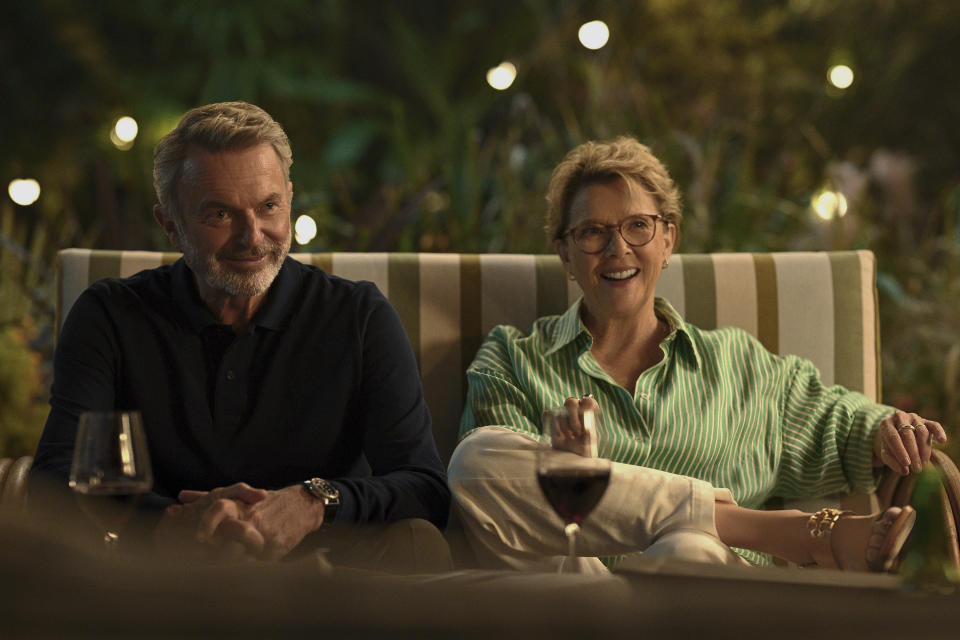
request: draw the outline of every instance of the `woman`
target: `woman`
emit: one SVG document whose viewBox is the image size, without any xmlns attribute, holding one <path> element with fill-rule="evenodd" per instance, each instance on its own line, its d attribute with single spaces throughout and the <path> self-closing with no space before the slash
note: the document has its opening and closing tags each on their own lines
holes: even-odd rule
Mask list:
<svg viewBox="0 0 960 640">
<path fill-rule="evenodd" d="M 606 496 L 585 524 L 580 549 L 586 556 L 642 551 L 737 563 L 728 546 L 776 554 L 799 563 L 835 564 L 848 569 L 888 569 L 910 530 L 914 513 L 894 507 L 875 517 L 833 512 L 757 511 L 769 497 L 819 496 L 843 490 L 873 490 L 876 468 L 885 464 L 905 475 L 930 460 L 931 438 L 946 442 L 939 423 L 871 402 L 863 395 L 823 385 L 813 364 L 796 357 L 771 355 L 750 335 L 738 329 L 703 331 L 685 323 L 667 301 L 654 298 L 655 285 L 676 244 L 681 215 L 678 192 L 665 168 L 644 145 L 628 137 L 608 143 L 586 143 L 574 149 L 554 171 L 548 191 L 547 231 L 571 279 L 579 283 L 584 295 L 563 315 L 539 319 L 528 334 L 511 327 L 495 327 L 468 370 L 468 399 L 461 426 L 462 440 L 450 463 L 450 483 L 472 544 L 483 561 L 522 568 L 545 568 L 563 553 L 563 539 L 537 488 L 532 469 L 542 411 L 564 402 L 573 410 L 599 404 L 607 415 L 607 435 L 601 447 L 616 464 Z M 583 445 L 575 418 L 566 439 L 554 439 L 555 455 L 569 455 Z M 751 561 L 764 563 L 764 555 L 744 552 Z M 587 559 L 584 566 L 599 569 L 595 560 Z"/>
</svg>

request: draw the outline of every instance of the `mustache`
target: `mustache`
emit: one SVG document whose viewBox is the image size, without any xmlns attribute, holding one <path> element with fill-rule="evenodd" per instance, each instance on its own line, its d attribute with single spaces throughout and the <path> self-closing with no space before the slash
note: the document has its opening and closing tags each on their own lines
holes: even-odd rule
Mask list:
<svg viewBox="0 0 960 640">
<path fill-rule="evenodd" d="M 267 240 L 255 247 L 244 248 L 241 250 L 227 249 L 217 253 L 217 258 L 230 260 L 257 259 L 270 255 L 276 257 L 282 256 L 283 247 L 278 243 L 271 240 Z"/>
</svg>

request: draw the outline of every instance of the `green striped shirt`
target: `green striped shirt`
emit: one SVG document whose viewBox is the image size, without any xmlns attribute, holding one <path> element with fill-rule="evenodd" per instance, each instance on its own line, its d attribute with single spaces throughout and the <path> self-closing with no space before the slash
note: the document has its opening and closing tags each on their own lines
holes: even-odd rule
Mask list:
<svg viewBox="0 0 960 640">
<path fill-rule="evenodd" d="M 461 439 L 480 426 L 498 425 L 539 438 L 541 415 L 544 409 L 562 404 L 567 397 L 592 393 L 604 412 L 607 430 L 599 445 L 601 455 L 612 460 L 698 478 L 730 490 L 741 507 L 761 508 L 770 497 L 815 497 L 843 491 L 873 491 L 877 485 L 872 462 L 872 434 L 878 423 L 893 412 L 893 408 L 873 403 L 865 396 L 838 386 L 824 386 L 814 365 L 803 358 L 770 354 L 752 335 L 735 327 L 705 331 L 686 323 L 667 301 L 657 297 L 654 312 L 670 326 L 669 335 L 660 343 L 665 358 L 639 375 L 633 395 L 614 382 L 599 365 L 590 351 L 593 339 L 580 319 L 581 298 L 562 315 L 539 318 L 527 334 L 511 326 L 495 326 L 467 371 L 468 393 L 460 431 Z M 750 561 L 765 563 L 761 554 L 747 553 Z"/>
</svg>

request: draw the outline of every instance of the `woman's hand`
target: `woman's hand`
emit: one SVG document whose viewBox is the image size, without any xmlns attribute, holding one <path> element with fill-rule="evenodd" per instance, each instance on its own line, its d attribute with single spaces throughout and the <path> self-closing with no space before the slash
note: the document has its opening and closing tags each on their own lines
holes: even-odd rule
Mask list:
<svg viewBox="0 0 960 640">
<path fill-rule="evenodd" d="M 589 424 L 589 418 L 585 419 L 584 414 L 591 412 L 600 413 L 599 405 L 589 393 L 580 399 L 572 397 L 566 399 L 563 406 L 565 411 L 546 410 L 543 415 L 543 424 L 549 426 L 552 445 L 554 449 L 571 452 L 584 457 L 596 457 L 598 436 L 596 428 L 585 428 L 585 424 Z"/>
<path fill-rule="evenodd" d="M 938 422 L 925 419 L 914 413 L 909 413 L 898 410 L 891 416 L 881 422 L 874 436 L 874 458 L 876 467 L 883 463 L 903 476 L 912 472 L 919 472 L 923 464 L 930 461 L 933 439 L 942 445 L 947 439 L 944 429 Z"/>
</svg>

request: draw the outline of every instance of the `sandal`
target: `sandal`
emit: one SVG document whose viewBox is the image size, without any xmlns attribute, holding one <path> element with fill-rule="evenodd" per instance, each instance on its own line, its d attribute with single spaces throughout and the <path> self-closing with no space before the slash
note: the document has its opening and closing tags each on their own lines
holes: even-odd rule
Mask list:
<svg viewBox="0 0 960 640">
<path fill-rule="evenodd" d="M 865 552 L 866 570 L 874 572 L 888 572 L 894 569 L 901 551 L 916 521 L 916 511 L 910 506 L 899 507 L 899 514 L 894 510 L 898 507 L 889 507 L 874 520 Z M 831 534 L 837 523 L 852 512 L 826 508 L 811 515 L 808 521 L 808 530 L 813 541 L 811 553 L 816 564 L 821 567 L 830 568 L 843 568 L 833 550 Z M 875 538 L 880 539 L 879 545 L 873 542 Z"/>
</svg>

